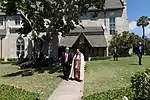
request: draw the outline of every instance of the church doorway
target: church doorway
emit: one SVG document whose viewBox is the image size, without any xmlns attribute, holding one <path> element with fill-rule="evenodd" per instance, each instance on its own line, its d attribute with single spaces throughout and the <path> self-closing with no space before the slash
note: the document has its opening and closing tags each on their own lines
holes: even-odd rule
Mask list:
<svg viewBox="0 0 150 100">
<path fill-rule="evenodd" d="M 81 53 L 85 56 L 85 48 L 83 47 L 80 48 Z"/>
</svg>

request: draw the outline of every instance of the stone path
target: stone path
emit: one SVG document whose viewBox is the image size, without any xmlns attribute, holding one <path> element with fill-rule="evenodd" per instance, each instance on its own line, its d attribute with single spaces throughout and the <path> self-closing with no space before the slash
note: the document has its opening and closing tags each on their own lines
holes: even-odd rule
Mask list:
<svg viewBox="0 0 150 100">
<path fill-rule="evenodd" d="M 67 81 L 63 80 L 58 87 L 52 94 L 49 98 L 48 100 L 81 100 L 82 95 L 83 97 L 84 82 L 69 81 L 71 80 Z"/>
</svg>

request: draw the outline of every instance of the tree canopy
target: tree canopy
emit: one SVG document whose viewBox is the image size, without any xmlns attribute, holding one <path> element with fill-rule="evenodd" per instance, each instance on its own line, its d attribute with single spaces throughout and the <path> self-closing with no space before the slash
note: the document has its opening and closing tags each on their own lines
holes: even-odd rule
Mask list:
<svg viewBox="0 0 150 100">
<path fill-rule="evenodd" d="M 137 21 L 137 26 L 141 26 L 143 30 L 143 35 L 142 37 L 144 40 L 145 36 L 145 26 L 146 28 L 149 24 L 150 18 L 149 18 L 146 16 L 141 16 Z"/>
<path fill-rule="evenodd" d="M 23 26 L 24 27 L 20 29 L 20 33 L 23 34 L 27 35 L 28 33 L 32 31 L 33 35 L 36 36 L 42 31 L 47 31 L 47 35 L 45 36 L 49 39 L 55 35 L 58 35 L 58 33 L 62 33 L 62 35 L 64 35 L 68 33 L 75 28 L 75 25 L 79 25 L 79 26 L 83 27 L 80 23 L 81 21 L 79 17 L 87 13 L 87 12 L 90 7 L 94 7 L 98 9 L 103 9 L 103 8 L 105 1 L 106 0 L 0 0 L 1 8 L 6 14 L 7 15 L 14 15 L 18 13 L 20 13 L 22 16 L 23 22 L 22 20 Z M 47 22 L 45 26 L 45 23 L 45 19 L 47 19 Z"/>
<path fill-rule="evenodd" d="M 129 51 L 132 47 L 134 49 L 138 44 L 141 40 L 141 38 L 137 35 L 136 35 L 133 33 L 127 32 L 129 31 L 125 31 L 121 34 L 118 34 L 112 38 L 111 43 L 110 41 L 111 47 L 112 48 L 117 47 L 119 55 L 122 56 L 129 56 Z"/>
</svg>

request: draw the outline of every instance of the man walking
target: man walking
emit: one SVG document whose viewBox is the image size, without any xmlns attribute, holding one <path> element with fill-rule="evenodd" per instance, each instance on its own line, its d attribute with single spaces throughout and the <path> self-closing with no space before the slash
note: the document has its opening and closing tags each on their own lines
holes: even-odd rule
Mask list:
<svg viewBox="0 0 150 100">
<path fill-rule="evenodd" d="M 66 49 L 64 53 L 62 55 L 62 62 L 63 70 L 64 78 L 68 81 L 69 76 L 71 68 L 72 60 L 72 55 L 69 51 L 69 49 L 67 46 Z"/>
<path fill-rule="evenodd" d="M 144 52 L 144 47 L 143 47 L 141 42 L 139 42 L 139 46 L 137 46 L 137 54 L 139 58 L 139 65 L 142 65 L 141 60 L 142 60 L 142 56 Z"/>
</svg>

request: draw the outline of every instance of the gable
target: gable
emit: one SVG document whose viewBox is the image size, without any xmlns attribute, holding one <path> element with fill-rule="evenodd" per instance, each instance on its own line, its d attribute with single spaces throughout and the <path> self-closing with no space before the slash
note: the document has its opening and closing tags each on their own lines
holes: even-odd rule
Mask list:
<svg viewBox="0 0 150 100">
<path fill-rule="evenodd" d="M 80 39 L 79 39 L 81 36 L 85 38 L 83 39 L 87 40 L 85 41 L 88 42 L 89 46 L 92 47 L 107 47 L 107 44 L 106 39 L 104 35 L 86 35 L 85 33 L 81 33 L 75 36 L 67 35 L 69 36 L 62 37 L 60 42 L 59 46 L 63 46 L 72 47 L 75 43 L 79 42 Z"/>
</svg>

